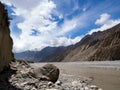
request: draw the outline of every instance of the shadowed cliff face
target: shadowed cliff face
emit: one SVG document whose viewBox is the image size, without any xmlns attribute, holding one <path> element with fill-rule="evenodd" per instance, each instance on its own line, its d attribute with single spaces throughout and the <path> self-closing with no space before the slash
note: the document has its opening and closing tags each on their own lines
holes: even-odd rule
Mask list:
<svg viewBox="0 0 120 90">
<path fill-rule="evenodd" d="M 8 15 L 6 8 L 5 10 L 5 6 L 0 2 L 0 71 L 2 71 L 5 66 L 8 66 L 9 62 L 13 59 L 12 48 L 13 43 L 11 37 L 10 36 L 9 21 L 8 17 L 7 13 Z"/>
</svg>

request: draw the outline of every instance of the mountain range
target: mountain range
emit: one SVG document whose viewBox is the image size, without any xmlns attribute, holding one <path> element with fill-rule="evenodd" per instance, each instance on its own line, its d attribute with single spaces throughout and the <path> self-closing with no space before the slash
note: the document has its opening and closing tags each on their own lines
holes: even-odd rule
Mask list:
<svg viewBox="0 0 120 90">
<path fill-rule="evenodd" d="M 120 24 L 117 25 L 111 28 L 104 31 L 100 31 L 92 33 L 91 35 L 87 35 L 83 38 L 79 42 L 74 45 L 71 45 L 66 47 L 62 46 L 58 47 L 47 47 L 43 49 L 40 51 L 27 51 L 19 53 L 15 53 L 14 55 L 16 59 L 29 60 L 29 61 L 40 62 L 53 62 L 70 61 L 98 61 L 115 60 L 120 60 Z"/>
</svg>

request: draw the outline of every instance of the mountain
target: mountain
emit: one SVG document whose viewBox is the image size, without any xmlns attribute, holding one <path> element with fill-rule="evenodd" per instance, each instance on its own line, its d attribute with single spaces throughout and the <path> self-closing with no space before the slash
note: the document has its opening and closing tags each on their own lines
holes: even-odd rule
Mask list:
<svg viewBox="0 0 120 90">
<path fill-rule="evenodd" d="M 15 54 L 15 58 L 19 59 L 32 61 L 39 62 L 46 62 L 59 61 L 63 60 L 63 57 L 60 57 L 65 55 L 63 55 L 64 53 L 63 52 L 67 50 L 67 48 L 62 46 L 63 47 L 47 47 L 43 49 L 40 51 L 27 51 L 19 53 L 15 53 L 14 56 Z"/>
<path fill-rule="evenodd" d="M 0 70 L 1 72 L 4 68 L 4 67 L 8 66 L 9 62 L 14 58 L 12 52 L 12 47 L 13 43 L 11 38 L 10 35 L 9 23 L 9 19 L 7 11 L 5 8 L 5 7 L 0 1 Z"/>
<path fill-rule="evenodd" d="M 15 53 L 15 57 L 18 59 L 28 60 L 40 62 L 47 62 L 56 61 L 54 62 L 61 61 L 91 61 L 112 60 L 120 60 L 120 24 L 117 25 L 107 30 L 103 31 L 94 32 L 94 33 L 90 35 L 86 35 L 82 40 L 74 45 L 73 45 L 66 47 L 47 47 L 40 51 L 28 51 L 20 53 Z"/>
<path fill-rule="evenodd" d="M 120 24 L 117 25 L 110 29 L 100 32 L 100 31 L 98 32 L 94 32 L 92 35 L 88 35 L 83 38 L 79 43 L 77 43 L 74 49 L 70 51 L 70 53 L 65 57 L 63 61 L 93 61 L 98 60 L 96 61 L 107 60 L 120 60 Z"/>
</svg>

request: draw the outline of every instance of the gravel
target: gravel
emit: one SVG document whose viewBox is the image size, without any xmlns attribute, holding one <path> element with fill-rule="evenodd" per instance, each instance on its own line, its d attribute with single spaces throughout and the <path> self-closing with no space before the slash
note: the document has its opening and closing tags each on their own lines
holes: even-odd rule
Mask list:
<svg viewBox="0 0 120 90">
<path fill-rule="evenodd" d="M 30 65 L 23 61 L 24 62 L 14 61 L 16 62 L 12 62 L 10 66 L 9 70 L 7 70 L 1 74 L 0 75 L 0 90 L 102 90 L 102 89 L 96 86 L 91 84 L 92 80 L 93 79 L 83 77 L 75 78 L 74 77 L 76 76 L 71 75 L 61 74 L 59 75 L 59 79 L 54 83 L 50 81 L 43 81 L 38 79 L 34 77 L 33 70 L 34 70 Z"/>
</svg>

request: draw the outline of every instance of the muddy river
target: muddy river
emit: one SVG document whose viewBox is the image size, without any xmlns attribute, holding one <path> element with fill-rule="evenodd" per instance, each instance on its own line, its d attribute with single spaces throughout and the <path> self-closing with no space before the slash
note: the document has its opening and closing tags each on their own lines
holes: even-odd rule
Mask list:
<svg viewBox="0 0 120 90">
<path fill-rule="evenodd" d="M 74 75 L 75 77 L 75 78 L 79 77 L 83 76 L 81 77 L 86 77 L 90 78 L 89 77 L 93 79 L 93 82 L 92 83 L 98 86 L 99 87 L 100 87 L 104 90 L 120 90 L 120 61 L 103 61 L 99 62 L 69 62 L 53 63 L 53 64 L 60 68 L 61 73 L 63 74 L 70 75 Z M 34 63 L 30 65 L 35 68 L 40 67 L 46 64 L 47 63 Z"/>
</svg>

